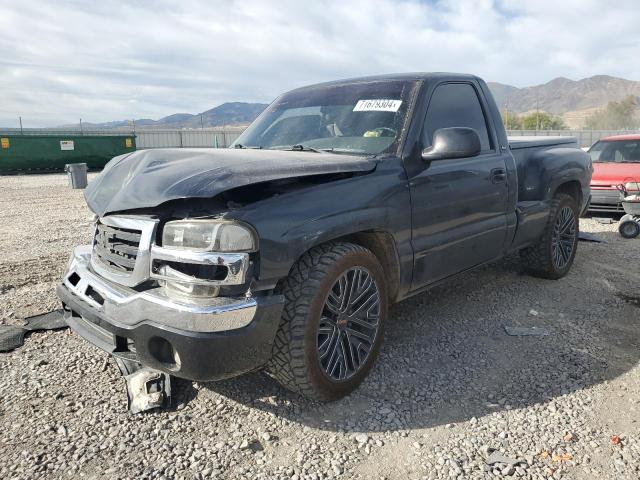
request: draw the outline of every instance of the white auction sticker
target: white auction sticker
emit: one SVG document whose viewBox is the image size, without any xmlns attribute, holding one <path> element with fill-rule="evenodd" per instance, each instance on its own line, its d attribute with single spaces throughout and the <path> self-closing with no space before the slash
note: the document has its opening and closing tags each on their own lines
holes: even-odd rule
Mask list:
<svg viewBox="0 0 640 480">
<path fill-rule="evenodd" d="M 61 140 L 60 143 L 60 149 L 64 151 L 65 150 L 69 151 L 70 150 L 74 150 L 74 141 L 72 140 Z"/>
<path fill-rule="evenodd" d="M 402 100 L 386 99 L 367 99 L 365 100 L 359 100 L 353 109 L 354 112 L 365 111 L 376 111 L 397 112 L 400 107 L 402 103 Z"/>
</svg>

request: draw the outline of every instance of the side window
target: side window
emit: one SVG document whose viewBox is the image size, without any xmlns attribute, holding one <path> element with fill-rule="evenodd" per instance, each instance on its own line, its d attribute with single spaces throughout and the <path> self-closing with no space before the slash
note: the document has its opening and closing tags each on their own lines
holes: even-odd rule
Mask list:
<svg viewBox="0 0 640 480">
<path fill-rule="evenodd" d="M 492 149 L 487 126 L 483 111 L 475 89 L 470 84 L 460 83 L 438 85 L 433 94 L 426 115 L 422 136 L 423 149 L 432 144 L 433 134 L 437 129 L 451 127 L 466 127 L 475 129 L 480 137 L 482 151 L 487 151 Z"/>
</svg>

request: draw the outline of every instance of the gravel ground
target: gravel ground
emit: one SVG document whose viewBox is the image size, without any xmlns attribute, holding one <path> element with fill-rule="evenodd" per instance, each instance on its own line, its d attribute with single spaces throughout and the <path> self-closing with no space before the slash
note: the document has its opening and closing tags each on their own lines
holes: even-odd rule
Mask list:
<svg viewBox="0 0 640 480">
<path fill-rule="evenodd" d="M 260 372 L 224 382 L 205 384 L 180 383 L 176 396 L 179 404 L 172 410 L 132 416 L 127 412 L 124 382 L 109 357 L 68 331 L 33 333 L 22 348 L 0 356 L 0 478 L 234 478 L 295 479 L 349 478 L 372 479 L 513 477 L 517 478 L 630 479 L 640 478 L 640 389 L 639 344 L 640 240 L 624 240 L 616 233 L 617 226 L 582 220 L 582 229 L 596 234 L 609 243 L 581 243 L 572 274 L 559 281 L 545 281 L 522 275 L 515 257 L 481 269 L 393 307 L 379 361 L 358 392 L 341 401 L 320 406 L 284 391 Z M 0 176 L 0 323 L 19 324 L 24 317 L 57 308 L 54 288 L 73 246 L 89 241 L 88 212 L 80 192 L 68 189 L 63 175 Z M 512 337 L 505 334 L 504 325 L 546 327 L 552 334 L 542 337 Z M 494 450 L 520 463 L 486 465 L 486 457 Z"/>
</svg>

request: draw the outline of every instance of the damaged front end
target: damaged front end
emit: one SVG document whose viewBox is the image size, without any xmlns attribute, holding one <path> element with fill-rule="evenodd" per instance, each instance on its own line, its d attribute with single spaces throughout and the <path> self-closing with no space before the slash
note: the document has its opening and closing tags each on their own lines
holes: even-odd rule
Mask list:
<svg viewBox="0 0 640 480">
<path fill-rule="evenodd" d="M 235 222 L 214 218 L 165 221 L 155 215 L 107 215 L 97 220 L 93 243 L 75 249 L 57 291 L 65 310 L 65 320 L 74 331 L 95 345 L 116 357 L 128 380 L 131 409 L 141 410 L 142 403 L 152 408 L 166 404 L 169 394 L 169 375 L 200 381 L 216 380 L 233 376 L 255 369 L 268 361 L 284 300 L 271 292 L 251 293 L 251 283 L 258 253 L 258 239 L 251 227 Z"/>
<path fill-rule="evenodd" d="M 229 378 L 261 367 L 269 360 L 284 304 L 283 297 L 275 292 L 278 278 L 273 275 L 274 265 L 286 269 L 288 253 L 280 245 L 284 237 L 275 231 L 284 226 L 279 218 L 266 215 L 269 202 L 328 184 L 374 171 L 378 161 L 369 157 L 293 151 L 244 151 L 221 149 L 180 149 L 176 150 L 146 150 L 113 159 L 85 191 L 86 202 L 97 217 L 92 244 L 75 248 L 57 292 L 64 306 L 66 321 L 75 332 L 115 357 L 127 377 L 142 368 L 190 380 L 207 381 Z M 158 405 L 159 385 L 169 385 L 169 381 L 157 383 L 164 377 L 151 375 L 147 380 L 134 377 L 139 384 L 128 392 L 138 392 L 148 405 Z M 244 218 L 248 214 L 263 211 L 258 218 Z M 261 239 L 254 227 L 258 224 L 261 229 Z"/>
</svg>

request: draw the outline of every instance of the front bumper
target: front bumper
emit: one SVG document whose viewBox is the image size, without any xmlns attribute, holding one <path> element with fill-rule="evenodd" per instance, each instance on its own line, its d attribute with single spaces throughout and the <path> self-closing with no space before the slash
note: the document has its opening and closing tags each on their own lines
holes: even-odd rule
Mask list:
<svg viewBox="0 0 640 480">
<path fill-rule="evenodd" d="M 592 198 L 589 207 L 589 211 L 592 212 L 617 213 L 624 214 L 624 210 L 621 203 L 622 198 L 620 192 L 616 189 L 596 189 L 592 188 L 591 193 Z"/>
<path fill-rule="evenodd" d="M 187 379 L 205 381 L 227 378 L 258 368 L 270 358 L 273 341 L 278 327 L 283 305 L 283 298 L 277 295 L 234 298 L 217 297 L 207 304 L 181 303 L 166 296 L 160 288 L 139 291 L 109 282 L 92 271 L 90 265 L 91 250 L 89 246 L 76 248 L 63 280 L 57 287 L 57 293 L 65 308 L 65 320 L 74 331 L 98 347 L 114 355 Z"/>
</svg>

